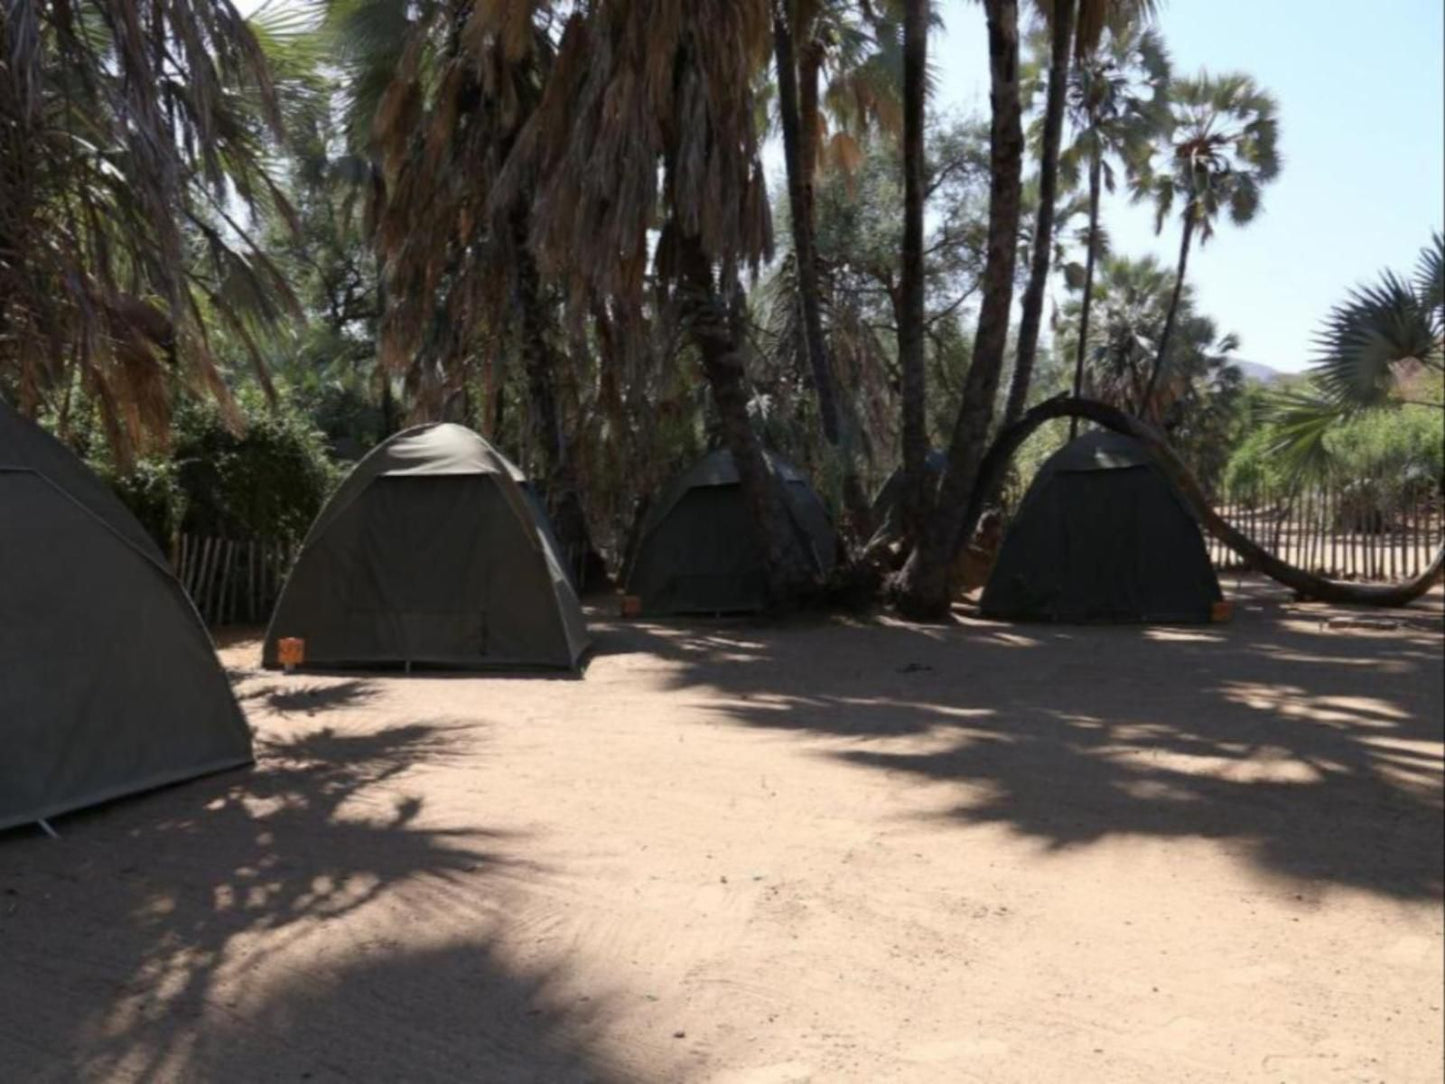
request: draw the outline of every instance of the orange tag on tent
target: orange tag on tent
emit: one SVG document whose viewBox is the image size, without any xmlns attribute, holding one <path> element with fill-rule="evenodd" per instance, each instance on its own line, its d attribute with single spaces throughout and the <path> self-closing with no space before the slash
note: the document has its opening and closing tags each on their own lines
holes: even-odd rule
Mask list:
<svg viewBox="0 0 1445 1084">
<path fill-rule="evenodd" d="M 281 638 L 278 642 L 278 661 L 287 669 L 304 664 L 305 648 L 305 641 L 301 638 Z"/>
<path fill-rule="evenodd" d="M 1233 602 L 1227 601 L 1213 602 L 1211 612 L 1211 621 L 1217 623 L 1227 622 L 1232 619 L 1233 609 Z"/>
</svg>

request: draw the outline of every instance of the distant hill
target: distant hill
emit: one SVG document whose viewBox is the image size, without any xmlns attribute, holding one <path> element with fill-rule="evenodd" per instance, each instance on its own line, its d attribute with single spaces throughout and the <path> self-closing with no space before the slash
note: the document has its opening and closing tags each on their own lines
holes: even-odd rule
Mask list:
<svg viewBox="0 0 1445 1084">
<path fill-rule="evenodd" d="M 1261 383 L 1267 384 L 1276 382 L 1288 374 L 1267 365 L 1260 363 L 1246 360 L 1234 359 L 1233 364 L 1240 369 L 1246 378 Z"/>
</svg>

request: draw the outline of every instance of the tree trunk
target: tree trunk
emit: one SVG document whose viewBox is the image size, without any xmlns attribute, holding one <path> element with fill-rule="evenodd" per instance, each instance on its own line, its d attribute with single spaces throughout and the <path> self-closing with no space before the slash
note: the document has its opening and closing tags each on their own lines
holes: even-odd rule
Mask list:
<svg viewBox="0 0 1445 1084">
<path fill-rule="evenodd" d="M 1073 397 L 1081 398 L 1086 358 L 1094 274 L 1098 241 L 1098 227 L 1101 186 L 1102 154 L 1097 146 L 1091 157 L 1089 177 L 1089 223 L 1082 305 L 1076 353 L 1076 362 L 1073 386 Z M 1077 436 L 1077 417 L 1070 417 L 1070 440 Z"/>
<path fill-rule="evenodd" d="M 569 472 L 567 451 L 554 389 L 555 374 L 558 363 L 548 341 L 549 323 L 544 312 L 538 270 L 528 251 L 524 248 L 519 250 L 514 264 L 517 280 L 518 351 L 522 358 L 531 408 L 533 436 L 545 465 L 547 488 L 567 484 Z"/>
<path fill-rule="evenodd" d="M 804 344 L 814 383 L 822 432 L 828 444 L 839 450 L 842 461 L 843 496 L 853 535 L 866 538 L 871 531 L 871 510 L 857 473 L 854 442 L 843 436 L 836 382 L 822 321 L 814 217 L 813 182 L 816 168 L 820 130 L 819 89 L 821 49 L 810 37 L 808 26 L 797 27 L 805 35 L 799 40 L 787 13 L 788 0 L 774 0 L 773 19 L 775 57 L 794 252 L 797 267 L 799 300 L 803 318 Z"/>
<path fill-rule="evenodd" d="M 1039 194 L 1029 279 L 1024 292 L 1014 368 L 1004 418 L 1004 425 L 1012 424 L 1023 412 L 1026 406 L 1036 355 L 1050 267 L 1056 205 L 1059 155 L 1074 28 L 1074 0 L 1055 0 L 1051 33 L 1051 63 L 1048 82 L 1040 165 Z"/>
<path fill-rule="evenodd" d="M 824 48 L 812 37 L 810 26 L 798 27 L 804 38 L 795 42 L 798 52 L 798 96 L 800 119 L 799 159 L 806 219 L 811 226 L 814 222 L 814 183 L 821 150 L 820 82 Z"/>
<path fill-rule="evenodd" d="M 982 283 L 982 299 L 973 357 L 953 433 L 937 506 L 929 520 L 928 530 L 910 556 L 901 575 L 896 596 L 900 611 L 911 618 L 936 619 L 946 615 L 949 605 L 949 573 L 954 555 L 977 521 L 978 511 L 970 510 L 975 496 L 984 493 L 977 484 L 1002 370 L 1013 291 L 1020 198 L 1023 146 L 1018 77 L 1018 0 L 986 0 L 991 71 L 991 173 L 988 248 Z"/>
<path fill-rule="evenodd" d="M 518 214 L 513 221 L 517 244 L 515 264 L 520 337 L 519 350 L 523 360 L 532 417 L 532 426 L 545 468 L 545 481 L 539 491 L 550 512 L 554 534 L 564 551 L 560 556 L 567 564 L 578 591 L 588 588 L 586 570 L 599 568 L 603 563 L 593 544 L 580 495 L 575 462 L 569 452 L 556 391 L 556 379 L 562 365 L 550 343 L 550 323 L 546 313 L 539 272 L 526 242 L 526 217 Z"/>
<path fill-rule="evenodd" d="M 980 483 L 974 493 L 983 493 L 1001 475 L 1020 445 L 1043 423 L 1060 417 L 1081 417 L 1140 441 L 1177 489 L 1204 528 L 1235 552 L 1252 568 L 1307 598 L 1330 603 L 1387 607 L 1402 607 L 1426 594 L 1445 574 L 1445 544 L 1438 549 L 1428 567 L 1419 576 L 1399 584 L 1357 584 L 1318 576 L 1280 559 L 1221 517 L 1214 509 L 1197 480 L 1159 432 L 1150 425 L 1114 407 L 1096 400 L 1060 397 L 1042 403 L 1025 414 L 1019 422 L 1000 433 L 989 450 L 980 471 Z M 983 510 L 970 501 L 969 515 L 974 518 Z"/>
<path fill-rule="evenodd" d="M 906 544 L 916 544 L 923 532 L 932 502 L 928 501 L 926 463 L 928 448 L 924 354 L 925 293 L 923 248 L 925 187 L 924 137 L 929 0 L 906 0 L 903 19 L 903 161 L 905 185 L 904 224 L 901 253 L 898 341 L 901 382 L 903 474 L 902 519 Z"/>
<path fill-rule="evenodd" d="M 401 409 L 393 394 L 390 374 L 383 370 L 380 372 L 381 386 L 381 396 L 380 407 L 382 418 L 383 436 L 389 436 L 399 431 L 401 427 Z"/>
<path fill-rule="evenodd" d="M 1136 413 L 1147 420 L 1153 420 L 1155 413 L 1152 409 L 1153 396 L 1165 362 L 1170 341 L 1175 324 L 1183 287 L 1192 237 L 1195 225 L 1195 215 L 1192 198 L 1186 213 L 1182 234 L 1175 282 L 1156 356 L 1142 400 L 1137 406 Z"/>
<path fill-rule="evenodd" d="M 785 10 L 788 0 L 774 0 L 773 19 L 775 57 L 778 79 L 778 92 L 799 298 L 802 312 L 805 346 L 814 383 L 823 434 L 830 445 L 838 445 L 839 426 L 833 378 L 823 333 L 812 220 L 804 188 L 804 167 L 802 163 L 797 68 L 792 30 Z"/>
<path fill-rule="evenodd" d="M 682 315 L 690 336 L 700 353 L 725 444 L 731 452 L 757 544 L 763 557 L 764 568 L 771 604 L 782 608 L 798 602 L 817 588 L 816 569 L 799 540 L 779 485 L 768 464 L 748 414 L 744 353 L 715 285 L 712 265 L 697 236 L 683 237 L 679 244 L 679 264 L 683 281 L 679 294 Z"/>
</svg>

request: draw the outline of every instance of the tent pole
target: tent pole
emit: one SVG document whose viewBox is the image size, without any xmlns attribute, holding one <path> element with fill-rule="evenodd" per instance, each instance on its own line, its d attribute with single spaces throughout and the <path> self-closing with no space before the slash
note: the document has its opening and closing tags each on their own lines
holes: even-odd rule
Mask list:
<svg viewBox="0 0 1445 1084">
<path fill-rule="evenodd" d="M 52 839 L 56 840 L 61 839 L 59 835 L 48 822 L 45 818 L 40 818 L 36 822 L 46 835 Z"/>
</svg>

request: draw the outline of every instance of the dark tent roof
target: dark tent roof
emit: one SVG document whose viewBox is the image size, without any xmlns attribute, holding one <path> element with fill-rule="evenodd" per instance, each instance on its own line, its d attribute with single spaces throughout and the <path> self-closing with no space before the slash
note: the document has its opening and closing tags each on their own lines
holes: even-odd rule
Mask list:
<svg viewBox="0 0 1445 1084">
<path fill-rule="evenodd" d="M 523 491 L 523 474 L 477 433 L 453 423 L 416 426 L 392 437 L 362 459 L 323 508 L 309 532 L 277 604 L 263 649 L 263 664 L 277 666 L 279 638 L 304 638 L 306 665 L 331 666 L 415 663 L 461 668 L 576 666 L 589 643 L 581 610 L 539 503 Z"/>
<path fill-rule="evenodd" d="M 627 592 L 640 597 L 645 613 L 746 612 L 762 609 L 768 602 L 762 564 L 730 451 L 717 449 L 667 485 L 650 508 L 639 533 L 640 540 L 627 578 Z M 821 576 L 832 570 L 836 554 L 836 538 L 824 504 L 799 470 L 771 452 L 764 453 L 770 468 L 782 484 L 785 501 L 801 541 Z"/>
<path fill-rule="evenodd" d="M 0 742 L 0 829 L 46 817 L 251 761 L 250 734 L 204 627 L 154 542 L 112 492 L 60 443 L 0 401 Z"/>
<path fill-rule="evenodd" d="M 1077 622 L 1208 622 L 1221 592 L 1198 525 L 1170 481 L 1139 442 L 1106 430 L 1078 437 L 1045 462 L 1028 491 L 1008 531 L 979 605 L 983 615 L 1002 619 Z"/>
</svg>

